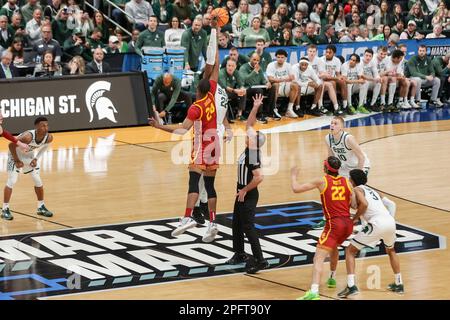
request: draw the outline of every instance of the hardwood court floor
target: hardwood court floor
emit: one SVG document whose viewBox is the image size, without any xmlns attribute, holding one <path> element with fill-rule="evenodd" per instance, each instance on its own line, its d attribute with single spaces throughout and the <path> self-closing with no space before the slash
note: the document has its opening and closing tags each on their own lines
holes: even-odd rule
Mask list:
<svg viewBox="0 0 450 320">
<path fill-rule="evenodd" d="M 172 151 L 179 146 L 179 141 L 171 141 L 170 136 L 148 127 L 122 129 L 56 133 L 52 151 L 41 161 L 42 176 L 46 190 L 46 204 L 56 215 L 50 219 L 39 219 L 35 214 L 36 201 L 30 177 L 21 175 L 16 185 L 10 205 L 16 218 L 11 222 L 1 221 L 1 235 L 145 220 L 180 216 L 184 211 L 188 175 L 185 164 L 173 164 L 171 158 Z M 369 185 L 386 192 L 397 202 L 397 220 L 401 223 L 444 236 L 450 236 L 450 173 L 446 167 L 450 159 L 450 120 L 350 128 L 351 133 L 361 142 L 372 163 Z M 60 297 L 66 299 L 293 299 L 303 294 L 310 286 L 311 266 L 286 269 L 275 269 L 251 276 L 241 274 L 189 281 L 98 292 Z M 403 296 L 388 293 L 383 289 L 393 278 L 386 255 L 357 261 L 357 280 L 362 292 L 356 299 L 450 299 L 450 278 L 447 274 L 450 267 L 450 254 L 448 249 L 434 251 L 416 252 L 400 255 L 402 271 L 406 292 Z M 260 189 L 260 205 L 303 200 L 319 200 L 318 192 L 314 191 L 301 195 L 294 195 L 290 189 L 290 167 L 297 164 L 301 169 L 299 180 L 307 181 L 322 174 L 321 164 L 326 154 L 324 139 L 327 129 L 314 131 L 283 133 L 270 136 L 266 177 Z M 236 166 L 233 162 L 221 166 L 216 181 L 219 212 L 230 212 L 234 206 Z M 338 269 L 338 289 L 321 288 L 322 299 L 336 298 L 336 294 L 345 284 L 345 263 L 340 262 Z M 368 266 L 378 266 L 381 271 L 381 288 L 369 291 L 366 286 Z M 225 158 L 235 159 L 242 150 L 242 137 L 236 137 L 231 145 L 225 146 Z M 0 145 L 0 179 L 6 180 L 6 144 L 2 138 Z M 234 130 L 243 129 L 243 124 L 234 124 Z"/>
</svg>

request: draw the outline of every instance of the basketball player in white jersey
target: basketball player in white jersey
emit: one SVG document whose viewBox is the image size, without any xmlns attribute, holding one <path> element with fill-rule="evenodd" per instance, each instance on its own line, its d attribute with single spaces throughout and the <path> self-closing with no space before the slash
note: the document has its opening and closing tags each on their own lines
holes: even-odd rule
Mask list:
<svg viewBox="0 0 450 320">
<path fill-rule="evenodd" d="M 369 48 L 366 49 L 361 63 L 363 70 L 363 77 L 367 82 L 361 87 L 362 95 L 362 104 L 365 105 L 367 101 L 367 95 L 369 90 L 373 91 L 372 92 L 372 97 L 371 101 L 369 105 L 370 110 L 377 112 L 381 111 L 381 109 L 375 105 L 381 89 L 381 79 L 379 75 L 377 65 L 373 59 L 373 50 Z"/>
<path fill-rule="evenodd" d="M 394 219 L 396 207 L 395 203 L 385 197 L 383 198 L 374 190 L 365 185 L 367 182 L 367 175 L 361 170 L 355 169 L 350 171 L 350 181 L 354 187 L 355 201 L 351 206 L 358 209 L 353 219 L 354 222 L 360 219 L 367 223 L 363 230 L 357 233 L 354 238 L 350 241 L 350 245 L 346 249 L 347 287 L 337 295 L 342 298 L 357 294 L 359 291 L 355 283 L 355 257 L 363 247 L 369 247 L 373 248 L 382 240 L 389 258 L 391 266 L 395 275 L 395 282 L 388 286 L 388 290 L 399 293 L 404 293 L 404 288 L 400 271 L 400 262 L 394 248 L 396 237 L 396 224 Z"/>
<path fill-rule="evenodd" d="M 9 208 L 9 203 L 12 193 L 13 187 L 17 181 L 20 172 L 30 175 L 34 181 L 35 191 L 38 201 L 37 214 L 46 217 L 52 217 L 53 213 L 48 210 L 44 204 L 44 190 L 40 175 L 39 160 L 53 140 L 53 136 L 48 133 L 48 120 L 44 117 L 39 117 L 34 121 L 35 129 L 26 131 L 22 133 L 18 136 L 18 140 L 29 146 L 29 151 L 24 152 L 13 143 L 9 143 L 9 151 L 7 168 L 8 174 L 8 179 L 4 191 L 4 200 L 1 217 L 6 220 L 12 220 L 13 218 Z"/>
<path fill-rule="evenodd" d="M 330 129 L 330 133 L 326 135 L 325 139 L 328 149 L 328 156 L 334 156 L 340 159 L 342 164 L 339 170 L 339 175 L 348 178 L 350 170 L 355 169 L 362 169 L 367 175 L 370 169 L 370 162 L 366 154 L 362 150 L 354 136 L 345 131 L 344 130 L 344 120 L 341 116 L 336 116 L 331 120 Z M 325 224 L 325 220 L 323 220 L 313 226 L 313 229 L 322 229 Z"/>
<path fill-rule="evenodd" d="M 352 54 L 349 60 L 342 65 L 341 70 L 342 76 L 345 77 L 346 82 L 347 86 L 347 95 L 350 102 L 347 110 L 350 115 L 354 114 L 357 112 L 367 114 L 370 112 L 363 106 L 364 96 L 363 98 L 364 91 L 361 90 L 362 86 L 366 83 L 365 79 L 363 77 L 363 70 L 362 66 L 360 62 L 360 57 L 356 54 Z M 352 94 L 359 93 L 359 100 L 356 110 L 352 104 Z"/>
<path fill-rule="evenodd" d="M 294 79 L 294 75 L 292 71 L 292 67 L 290 63 L 286 62 L 287 56 L 288 56 L 286 51 L 282 49 L 278 49 L 275 54 L 277 60 L 269 63 L 267 67 L 266 72 L 267 77 L 270 82 L 276 89 L 275 98 L 275 102 L 278 97 L 288 97 L 289 99 L 288 107 L 286 113 L 286 117 L 294 118 L 298 118 L 298 115 L 294 112 L 293 108 L 299 94 L 299 89 L 297 83 L 293 81 Z M 300 108 L 297 104 L 296 109 L 297 110 Z"/>
<path fill-rule="evenodd" d="M 225 138 L 227 142 L 231 141 L 233 134 L 229 123 L 226 116 L 228 109 L 228 97 L 225 90 L 218 84 L 219 65 L 220 65 L 218 48 L 217 45 L 217 29 L 213 26 L 211 33 L 207 50 L 207 57 L 203 77 L 204 79 L 208 79 L 217 82 L 217 87 L 214 96 L 217 115 L 217 125 L 218 135 L 221 142 L 221 149 L 222 151 L 223 141 Z M 197 223 L 202 224 L 205 222 L 204 216 L 208 216 L 208 203 L 207 194 L 202 176 L 199 181 L 199 198 L 194 208 L 192 216 Z M 211 232 L 207 232 L 203 238 L 203 242 L 212 242 L 217 234 L 218 230 L 215 224 L 208 227 Z M 216 25 L 216 20 L 211 23 Z"/>
</svg>

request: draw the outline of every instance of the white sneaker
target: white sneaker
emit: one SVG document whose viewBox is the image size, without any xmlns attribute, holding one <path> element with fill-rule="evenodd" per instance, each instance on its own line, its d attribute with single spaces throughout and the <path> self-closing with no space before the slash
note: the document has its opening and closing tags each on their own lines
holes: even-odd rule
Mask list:
<svg viewBox="0 0 450 320">
<path fill-rule="evenodd" d="M 217 236 L 218 232 L 217 224 L 213 222 L 210 222 L 206 232 L 202 239 L 202 241 L 208 243 L 212 242 L 215 238 Z"/>
<path fill-rule="evenodd" d="M 407 100 L 404 100 L 402 104 L 401 103 L 401 107 L 403 110 L 407 110 L 412 108 L 412 107 Z"/>
<path fill-rule="evenodd" d="M 441 102 L 439 98 L 438 99 L 431 102 L 435 105 L 437 106 L 435 107 L 441 108 L 439 107 L 443 107 L 443 103 Z"/>
<path fill-rule="evenodd" d="M 412 108 L 417 109 L 421 109 L 421 107 L 417 104 L 416 104 L 414 100 L 410 100 L 409 103 Z"/>
<path fill-rule="evenodd" d="M 277 108 L 274 108 L 273 113 L 274 111 L 274 115 L 280 118 L 282 118 L 282 117 L 279 113 Z"/>
<path fill-rule="evenodd" d="M 287 116 L 285 117 L 294 118 L 298 118 L 298 116 L 292 109 L 288 109 L 285 115 Z"/>
<path fill-rule="evenodd" d="M 180 235 L 184 233 L 187 230 L 196 227 L 197 224 L 195 220 L 190 217 L 184 217 L 180 219 L 180 225 L 171 233 L 172 237 L 175 237 Z"/>
</svg>

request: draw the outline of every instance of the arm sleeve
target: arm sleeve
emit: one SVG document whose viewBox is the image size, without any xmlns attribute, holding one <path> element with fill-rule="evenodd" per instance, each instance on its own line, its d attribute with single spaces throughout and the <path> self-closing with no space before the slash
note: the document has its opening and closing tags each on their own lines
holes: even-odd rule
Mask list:
<svg viewBox="0 0 450 320">
<path fill-rule="evenodd" d="M 206 64 L 211 65 L 215 65 L 215 61 L 217 49 L 217 33 L 215 28 L 212 28 L 211 31 L 210 38 L 209 36 L 209 41 L 207 49 L 206 60 Z"/>
<path fill-rule="evenodd" d="M 2 136 L 6 139 L 16 144 L 17 144 L 18 140 L 8 131 L 4 129 L 3 130 Z"/>
</svg>

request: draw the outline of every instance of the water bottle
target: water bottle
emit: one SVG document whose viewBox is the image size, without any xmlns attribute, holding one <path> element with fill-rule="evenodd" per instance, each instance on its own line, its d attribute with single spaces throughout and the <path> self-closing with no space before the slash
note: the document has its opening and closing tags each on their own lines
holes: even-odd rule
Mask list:
<svg viewBox="0 0 450 320">
<path fill-rule="evenodd" d="M 168 125 L 172 124 L 172 114 L 173 113 L 169 112 L 167 114 L 167 124 L 170 124 Z"/>
<path fill-rule="evenodd" d="M 41 56 L 39 55 L 37 55 L 35 59 L 36 63 L 36 64 L 40 64 L 41 62 Z"/>
</svg>

